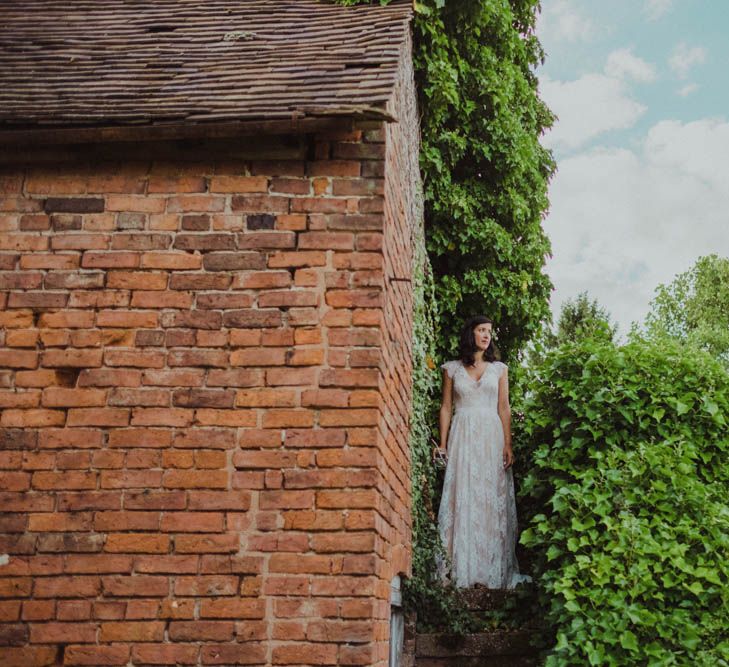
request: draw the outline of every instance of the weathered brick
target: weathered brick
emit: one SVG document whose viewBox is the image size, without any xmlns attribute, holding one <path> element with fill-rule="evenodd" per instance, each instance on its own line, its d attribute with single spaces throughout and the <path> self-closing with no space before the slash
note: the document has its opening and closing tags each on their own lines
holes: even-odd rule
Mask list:
<svg viewBox="0 0 729 667">
<path fill-rule="evenodd" d="M 96 213 L 103 212 L 105 202 L 103 198 L 80 197 L 70 197 L 66 198 L 50 197 L 45 200 L 44 209 L 47 213 L 57 212 L 64 213 Z"/>
<path fill-rule="evenodd" d="M 198 664 L 198 658 L 199 646 L 194 644 L 143 644 L 132 647 L 132 659 L 136 664 L 155 665 L 194 665 Z"/>
<path fill-rule="evenodd" d="M 100 623 L 99 641 L 104 642 L 148 642 L 161 641 L 164 639 L 165 623 L 160 621 L 130 621 L 120 622 L 110 621 Z"/>
<path fill-rule="evenodd" d="M 136 268 L 140 262 L 140 257 L 139 253 L 127 252 L 94 252 L 88 251 L 83 254 L 81 261 L 82 268 Z"/>
<path fill-rule="evenodd" d="M 203 256 L 201 255 L 184 252 L 169 252 L 146 252 L 141 255 L 140 266 L 146 269 L 187 270 L 201 269 Z"/>
<path fill-rule="evenodd" d="M 118 666 L 127 665 L 130 657 L 130 647 L 125 645 L 95 646 L 82 646 L 70 645 L 65 648 L 64 657 L 65 664 L 72 665 L 97 666 Z M 72 634 L 59 641 L 67 641 L 69 637 L 73 637 L 73 641 L 82 641 Z"/>
<path fill-rule="evenodd" d="M 282 316 L 280 311 L 276 309 L 252 309 L 247 309 L 233 310 L 225 312 L 223 316 L 223 324 L 228 327 L 250 328 L 255 327 L 277 327 L 281 325 L 282 321 Z"/>
<path fill-rule="evenodd" d="M 105 390 L 97 389 L 71 389 L 59 387 L 50 387 L 43 390 L 42 397 L 42 405 L 46 407 L 71 407 L 94 406 L 105 406 L 107 393 Z"/>
<path fill-rule="evenodd" d="M 252 251 L 244 252 L 212 252 L 205 255 L 203 261 L 204 268 L 209 271 L 234 271 L 252 269 L 264 269 L 266 266 L 265 257 L 260 253 Z M 231 235 L 216 235 L 228 239 L 229 246 L 220 249 L 233 248 L 235 244 L 235 237 Z"/>
<path fill-rule="evenodd" d="M 38 364 L 38 353 L 35 351 L 0 350 L 0 366 L 8 368 L 36 368 Z"/>
</svg>

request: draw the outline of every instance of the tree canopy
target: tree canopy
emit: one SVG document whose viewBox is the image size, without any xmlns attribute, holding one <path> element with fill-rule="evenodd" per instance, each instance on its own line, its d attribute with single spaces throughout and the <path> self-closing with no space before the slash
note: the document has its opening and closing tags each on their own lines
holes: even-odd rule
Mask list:
<svg viewBox="0 0 729 667">
<path fill-rule="evenodd" d="M 646 333 L 651 337 L 671 337 L 704 350 L 723 361 L 729 364 L 729 259 L 714 254 L 700 257 L 691 269 L 678 275 L 671 283 L 659 285 L 645 324 Z"/>
</svg>

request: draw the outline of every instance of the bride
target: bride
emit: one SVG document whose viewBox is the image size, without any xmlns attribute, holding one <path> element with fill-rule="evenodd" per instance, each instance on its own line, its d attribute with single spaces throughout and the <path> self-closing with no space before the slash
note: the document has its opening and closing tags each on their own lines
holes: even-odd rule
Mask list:
<svg viewBox="0 0 729 667">
<path fill-rule="evenodd" d="M 482 315 L 470 319 L 462 328 L 460 342 L 460 359 L 443 364 L 443 390 L 440 414 L 440 447 L 434 451 L 447 459 L 444 484 L 438 516 L 438 527 L 441 539 L 452 565 L 451 580 L 459 589 L 479 584 L 495 589 L 509 589 L 531 578 L 519 573 L 515 552 L 517 525 L 512 466 L 514 459 L 511 445 L 510 414 L 507 366 L 496 359 L 496 351 L 492 338 L 492 321 Z M 438 573 L 441 580 L 447 579 L 446 562 L 438 558 Z"/>
</svg>

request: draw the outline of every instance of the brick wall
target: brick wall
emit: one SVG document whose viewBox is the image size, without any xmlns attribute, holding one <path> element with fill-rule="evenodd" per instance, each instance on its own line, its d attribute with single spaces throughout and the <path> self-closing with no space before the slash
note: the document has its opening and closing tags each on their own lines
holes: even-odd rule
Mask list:
<svg viewBox="0 0 729 667">
<path fill-rule="evenodd" d="M 409 456 L 407 442 L 410 385 L 410 238 L 417 213 L 417 133 L 408 50 L 393 106 L 401 124 L 369 124 L 324 135 L 241 139 L 183 146 L 170 144 L 45 149 L 0 173 L 0 443 L 0 555 L 0 662 L 4 665 L 136 665 L 167 664 L 382 665 L 387 661 L 389 579 L 410 568 Z"/>
</svg>

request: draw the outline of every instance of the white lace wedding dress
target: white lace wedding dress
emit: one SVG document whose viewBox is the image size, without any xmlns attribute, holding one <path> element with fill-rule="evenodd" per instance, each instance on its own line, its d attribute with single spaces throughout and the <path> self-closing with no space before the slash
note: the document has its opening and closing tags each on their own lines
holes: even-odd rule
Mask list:
<svg viewBox="0 0 729 667">
<path fill-rule="evenodd" d="M 442 366 L 453 380 L 454 412 L 450 424 L 447 447 L 448 459 L 438 517 L 438 528 L 446 551 L 452 562 L 451 581 L 461 589 L 479 583 L 493 589 L 509 589 L 531 578 L 519 573 L 515 552 L 517 522 L 512 468 L 504 470 L 503 461 L 504 431 L 498 412 L 498 382 L 507 365 L 498 361 L 489 363 L 479 381 L 471 377 L 460 360 L 448 362 Z M 438 576 L 445 581 L 447 573 L 447 562 L 438 558 Z"/>
</svg>

